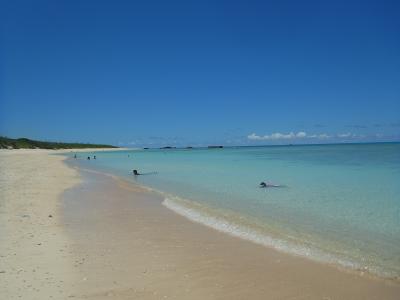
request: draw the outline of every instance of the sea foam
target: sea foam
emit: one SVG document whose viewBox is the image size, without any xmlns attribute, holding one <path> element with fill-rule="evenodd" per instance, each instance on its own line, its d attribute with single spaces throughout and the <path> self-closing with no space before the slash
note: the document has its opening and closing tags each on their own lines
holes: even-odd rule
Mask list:
<svg viewBox="0 0 400 300">
<path fill-rule="evenodd" d="M 212 228 L 218 231 L 270 248 L 286 253 L 310 259 L 319 262 L 338 265 L 348 268 L 365 271 L 368 269 L 362 267 L 358 264 L 329 254 L 322 251 L 277 238 L 270 236 L 266 233 L 258 230 L 249 226 L 237 223 L 233 220 L 229 220 L 224 216 L 213 215 L 210 209 L 188 200 L 177 197 L 171 196 L 164 199 L 162 203 L 163 205 L 176 213 L 190 220 Z"/>
</svg>

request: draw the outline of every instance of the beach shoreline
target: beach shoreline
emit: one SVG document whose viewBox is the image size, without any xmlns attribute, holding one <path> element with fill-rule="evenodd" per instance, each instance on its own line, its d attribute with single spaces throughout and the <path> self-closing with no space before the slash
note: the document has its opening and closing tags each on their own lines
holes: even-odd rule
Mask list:
<svg viewBox="0 0 400 300">
<path fill-rule="evenodd" d="M 78 171 L 67 166 L 64 162 L 66 155 L 53 155 L 71 152 L 120 150 L 120 149 L 64 149 L 56 150 L 34 149 L 0 149 L 0 284 L 1 298 L 8 299 L 68 299 L 74 289 L 74 283 L 77 279 L 74 270 L 74 257 L 70 255 L 70 248 L 73 242 L 66 236 L 62 220 L 62 204 L 60 200 L 64 191 L 76 185 L 80 185 L 82 179 Z"/>
<path fill-rule="evenodd" d="M 69 232 L 74 240 L 80 241 L 79 251 L 83 254 L 97 252 L 104 262 L 99 265 L 95 262 L 86 266 L 80 277 L 89 278 L 91 270 L 97 267 L 106 273 L 93 279 L 92 288 L 81 287 L 86 296 L 96 294 L 96 298 L 108 295 L 112 295 L 119 299 L 128 299 L 133 295 L 141 299 L 160 299 L 164 298 L 181 299 L 241 299 L 245 298 L 262 299 L 266 297 L 284 299 L 302 298 L 315 299 L 396 299 L 400 292 L 400 286 L 397 281 L 378 278 L 370 274 L 357 272 L 311 261 L 307 259 L 287 254 L 234 237 L 189 220 L 177 214 L 163 205 L 163 196 L 137 184 L 111 174 L 105 175 L 97 171 L 80 169 L 86 181 L 81 187 L 69 190 L 65 195 L 66 209 L 66 222 L 72 224 Z M 101 235 L 86 235 L 81 229 L 82 218 L 89 227 L 88 232 L 101 232 Z M 74 202 L 77 195 L 86 200 L 85 204 Z M 103 288 L 101 292 L 96 287 L 100 281 Z M 115 280 L 111 283 L 107 278 Z"/>
<path fill-rule="evenodd" d="M 0 154 L 2 164 L 14 174 L 14 178 L 2 179 L 2 183 L 16 183 L 1 191 L 7 202 L 17 199 L 15 207 L 2 204 L 1 222 L 7 224 L 2 242 L 1 272 L 1 290 L 6 291 L 7 298 L 38 299 L 48 298 L 61 299 L 71 297 L 78 299 L 266 299 L 397 299 L 400 294 L 400 284 L 396 281 L 363 276 L 283 253 L 233 237 L 188 220 L 163 206 L 161 197 L 125 180 L 69 167 L 62 155 L 47 155 L 53 151 L 18 151 L 11 155 Z M 28 185 L 20 183 L 27 178 L 35 180 Z M 30 197 L 28 203 L 24 197 L 29 193 L 39 196 Z M 38 172 L 38 168 L 46 169 L 45 174 Z M 59 184 L 51 183 L 52 175 Z M 35 236 L 30 239 L 26 238 L 31 232 Z"/>
</svg>

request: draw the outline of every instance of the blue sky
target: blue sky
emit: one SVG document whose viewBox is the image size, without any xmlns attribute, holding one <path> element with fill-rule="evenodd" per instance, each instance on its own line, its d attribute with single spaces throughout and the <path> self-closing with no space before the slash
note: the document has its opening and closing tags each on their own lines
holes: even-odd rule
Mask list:
<svg viewBox="0 0 400 300">
<path fill-rule="evenodd" d="M 2 31 L 0 57 L 0 135 L 51 140 L 109 143 L 132 146 L 231 144 L 307 143 L 345 141 L 391 141 L 400 139 L 400 5 L 398 1 L 133 1 L 17 1 L 1 4 Z"/>
</svg>

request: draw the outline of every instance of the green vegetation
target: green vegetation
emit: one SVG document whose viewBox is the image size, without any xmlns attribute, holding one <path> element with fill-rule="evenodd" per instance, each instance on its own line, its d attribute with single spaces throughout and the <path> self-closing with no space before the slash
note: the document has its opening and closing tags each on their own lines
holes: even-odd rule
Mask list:
<svg viewBox="0 0 400 300">
<path fill-rule="evenodd" d="M 33 149 L 37 148 L 42 149 L 68 149 L 91 148 L 117 148 L 117 147 L 109 145 L 96 144 L 80 143 L 70 143 L 50 142 L 38 141 L 25 138 L 13 139 L 5 137 L 0 137 L 0 148 L 7 149 L 20 149 L 22 148 Z"/>
</svg>

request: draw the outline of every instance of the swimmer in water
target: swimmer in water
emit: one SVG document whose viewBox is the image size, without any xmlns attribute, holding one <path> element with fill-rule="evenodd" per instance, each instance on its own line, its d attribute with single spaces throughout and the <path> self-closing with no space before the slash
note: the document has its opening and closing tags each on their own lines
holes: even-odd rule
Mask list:
<svg viewBox="0 0 400 300">
<path fill-rule="evenodd" d="M 284 187 L 281 185 L 279 185 L 266 182 L 261 182 L 259 186 L 261 188 L 277 187 Z"/>
<path fill-rule="evenodd" d="M 155 175 L 159 173 L 157 172 L 150 172 L 140 173 L 135 169 L 133 170 L 132 171 L 133 175 L 138 176 L 136 175 L 141 175 L 145 176 L 146 175 Z"/>
<path fill-rule="evenodd" d="M 267 186 L 265 182 L 261 182 L 259 186 L 261 188 L 266 188 Z"/>
</svg>

